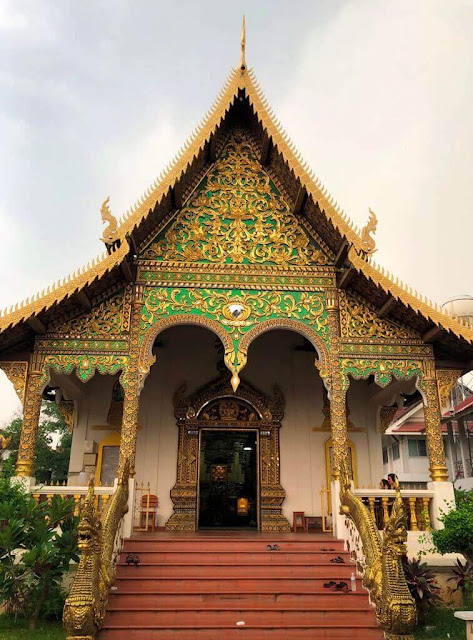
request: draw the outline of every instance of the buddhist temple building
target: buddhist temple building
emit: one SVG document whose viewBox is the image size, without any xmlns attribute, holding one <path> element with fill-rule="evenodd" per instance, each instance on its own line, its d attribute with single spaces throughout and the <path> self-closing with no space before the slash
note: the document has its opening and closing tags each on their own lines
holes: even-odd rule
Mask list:
<svg viewBox="0 0 473 640">
<path fill-rule="evenodd" d="M 389 510 L 378 514 L 379 483 L 384 474 L 383 437 L 396 412 L 408 403 L 422 403 L 429 476 L 422 492 L 407 491 L 403 505 L 410 535 L 435 526 L 440 509 L 453 498 L 453 485 L 448 478 L 441 422 L 451 388 L 473 365 L 473 329 L 384 270 L 374 259 L 377 216 L 370 210 L 364 228 L 358 229 L 308 167 L 274 115 L 252 70 L 247 67 L 243 36 L 240 60 L 205 118 L 157 181 L 123 215 L 113 211 L 113 196 L 102 204 L 104 253 L 83 268 L 0 314 L 0 364 L 23 402 L 23 423 L 16 474 L 31 491 L 41 493 L 34 480 L 35 450 L 42 397 L 54 397 L 73 434 L 68 483 L 73 494 L 93 477 L 96 488 L 111 487 L 120 473 L 129 489 L 128 537 L 136 525 L 131 514 L 138 487 L 146 486 L 157 499 L 156 526 L 168 532 L 237 529 L 276 534 L 292 530 L 296 513 L 302 513 L 307 531 L 331 530 L 334 537 L 346 542 L 350 536 L 349 518 L 367 540 L 369 526 L 386 527 L 395 492 L 389 492 Z"/>
</svg>

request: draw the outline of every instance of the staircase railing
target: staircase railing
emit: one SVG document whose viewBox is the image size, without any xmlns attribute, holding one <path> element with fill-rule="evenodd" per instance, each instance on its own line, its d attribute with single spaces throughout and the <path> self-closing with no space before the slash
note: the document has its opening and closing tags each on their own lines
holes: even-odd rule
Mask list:
<svg viewBox="0 0 473 640">
<path fill-rule="evenodd" d="M 362 576 L 363 585 L 369 590 L 371 600 L 375 607 L 377 620 L 384 632 L 386 640 L 414 640 L 412 635 L 417 623 L 417 615 L 415 602 L 409 590 L 402 566 L 402 558 L 406 553 L 407 532 L 406 527 L 406 512 L 399 488 L 396 489 L 396 496 L 382 538 L 372 514 L 359 498 L 353 492 L 349 475 L 345 464 L 342 464 L 340 476 L 340 492 L 341 512 L 347 518 L 348 539 L 349 549 L 357 563 L 357 570 Z"/>
<path fill-rule="evenodd" d="M 63 619 L 67 640 L 93 640 L 103 624 L 109 591 L 115 580 L 115 568 L 122 542 L 123 519 L 128 510 L 128 493 L 129 465 L 125 464 L 119 476 L 117 487 L 106 510 L 100 515 L 94 499 L 94 484 L 92 478 L 89 484 L 89 490 L 82 511 L 78 529 L 81 555 L 76 574 L 64 607 Z"/>
</svg>

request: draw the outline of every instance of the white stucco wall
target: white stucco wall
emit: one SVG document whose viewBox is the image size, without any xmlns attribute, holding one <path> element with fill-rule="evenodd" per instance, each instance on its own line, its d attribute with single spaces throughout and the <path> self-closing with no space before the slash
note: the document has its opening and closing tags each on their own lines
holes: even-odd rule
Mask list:
<svg viewBox="0 0 473 640">
<path fill-rule="evenodd" d="M 281 461 L 281 483 L 287 494 L 282 510 L 292 524 L 292 511 L 305 511 L 306 515 L 321 515 L 320 489 L 326 482 L 325 443 L 330 436 L 329 432 L 313 431 L 323 423 L 323 397 L 322 382 L 314 365 L 315 353 L 302 349 L 303 342 L 300 336 L 287 331 L 273 331 L 258 338 L 249 349 L 248 364 L 240 375 L 270 395 L 274 383 L 280 385 L 286 400 L 285 415 L 280 433 Z M 158 523 L 162 527 L 172 512 L 170 493 L 176 478 L 178 430 L 175 421 L 172 398 L 177 388 L 186 381 L 189 393 L 218 376 L 217 363 L 223 355 L 217 351 L 218 339 L 210 332 L 197 327 L 178 327 L 165 332 L 158 337 L 157 362 L 152 368 L 141 395 L 136 464 L 136 478 L 138 483 L 150 483 L 151 491 L 158 495 L 160 505 Z M 358 482 L 360 486 L 377 486 L 383 473 L 381 436 L 376 430 L 376 407 L 370 403 L 370 390 L 367 383 L 354 381 L 349 392 L 350 420 L 363 431 L 348 434 L 356 447 Z M 96 428 L 106 424 L 113 384 L 113 378 L 97 376 L 81 388 L 82 394 L 78 401 L 78 420 L 74 433 L 70 469 L 70 473 L 76 475 L 82 468 L 84 440 L 93 440 L 98 444 L 111 431 Z"/>
</svg>

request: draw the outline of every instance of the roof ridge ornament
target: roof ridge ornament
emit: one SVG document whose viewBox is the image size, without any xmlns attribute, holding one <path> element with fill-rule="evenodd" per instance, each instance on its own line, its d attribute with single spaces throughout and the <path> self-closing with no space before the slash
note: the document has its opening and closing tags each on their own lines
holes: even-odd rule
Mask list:
<svg viewBox="0 0 473 640">
<path fill-rule="evenodd" d="M 246 68 L 245 50 L 246 46 L 246 33 L 245 16 L 244 14 L 242 18 L 241 37 L 241 53 L 239 66 L 240 66 L 241 71 L 244 71 Z"/>
<path fill-rule="evenodd" d="M 378 222 L 376 214 L 369 207 L 369 213 L 370 215 L 367 224 L 362 228 L 361 233 L 361 246 L 362 250 L 366 255 L 371 256 L 376 250 L 376 243 L 374 239 L 371 234 L 375 235 L 374 234 L 376 231 Z"/>
<path fill-rule="evenodd" d="M 102 223 L 108 223 L 103 232 L 101 239 L 107 246 L 112 245 L 117 239 L 117 233 L 118 225 L 117 221 L 115 217 L 112 213 L 109 206 L 110 196 L 108 196 L 101 206 L 101 213 Z"/>
</svg>

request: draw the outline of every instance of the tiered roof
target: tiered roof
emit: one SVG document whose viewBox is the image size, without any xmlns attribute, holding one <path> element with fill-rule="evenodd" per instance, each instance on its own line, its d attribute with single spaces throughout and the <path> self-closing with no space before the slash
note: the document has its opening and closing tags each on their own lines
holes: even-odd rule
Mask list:
<svg viewBox="0 0 473 640">
<path fill-rule="evenodd" d="M 107 246 L 107 252 L 76 272 L 9 309 L 0 312 L 0 350 L 19 349 L 30 343 L 34 335 L 62 316 L 69 317 L 84 311 L 84 300 L 102 299 L 133 278 L 134 259 L 153 236 L 167 224 L 186 201 L 217 158 L 229 129 L 237 124 L 248 129 L 260 151 L 260 160 L 295 213 L 303 218 L 330 255 L 339 274 L 340 287 L 350 289 L 369 300 L 381 313 L 401 322 L 423 335 L 426 342 L 434 342 L 438 358 L 459 362 L 467 369 L 473 357 L 473 329 L 389 274 L 372 260 L 366 241 L 366 233 L 356 227 L 305 162 L 275 116 L 258 84 L 253 71 L 246 66 L 243 43 L 241 64 L 230 73 L 218 97 L 202 121 L 164 171 L 129 210 L 119 217 L 114 242 Z"/>
</svg>

